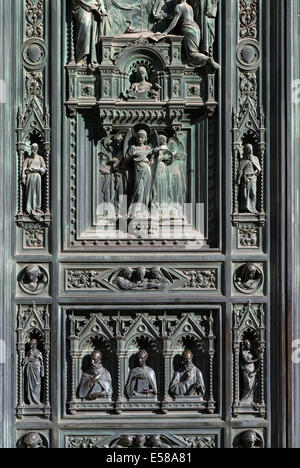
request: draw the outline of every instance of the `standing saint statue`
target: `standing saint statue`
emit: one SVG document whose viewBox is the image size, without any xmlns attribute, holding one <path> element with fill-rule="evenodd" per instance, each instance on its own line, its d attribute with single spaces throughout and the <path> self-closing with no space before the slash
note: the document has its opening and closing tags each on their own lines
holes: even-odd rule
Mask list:
<svg viewBox="0 0 300 468">
<path fill-rule="evenodd" d="M 201 31 L 199 26 L 195 21 L 193 8 L 187 3 L 187 0 L 178 0 L 178 4 L 175 8 L 173 20 L 169 26 L 162 35 L 168 35 L 179 23 L 181 27 L 181 32 L 184 38 L 184 46 L 187 58 L 190 65 L 196 67 L 202 67 L 209 63 L 213 68 L 218 69 L 219 65 L 213 60 L 212 56 L 206 55 L 200 52 L 201 40 Z"/>
<path fill-rule="evenodd" d="M 89 56 L 91 57 L 91 61 L 94 62 L 96 50 L 95 48 L 98 41 L 99 30 L 99 21 L 107 15 L 103 0 L 73 0 L 73 12 L 76 24 L 76 62 L 80 64 L 84 64 Z"/>
<path fill-rule="evenodd" d="M 261 166 L 258 157 L 254 156 L 253 151 L 253 146 L 250 144 L 246 144 L 244 148 L 244 156 L 239 165 L 238 172 L 237 180 L 237 184 L 240 188 L 240 206 L 239 211 L 243 213 L 247 212 L 257 214 L 257 178 L 261 173 Z"/>
<path fill-rule="evenodd" d="M 79 385 L 79 397 L 82 399 L 97 400 L 95 399 L 106 397 L 111 397 L 112 393 L 112 380 L 110 372 L 103 367 L 102 362 L 102 353 L 97 350 L 92 353 L 91 358 L 91 364 L 89 368 L 83 375 L 81 381 Z"/>
<path fill-rule="evenodd" d="M 31 155 L 25 159 L 23 166 L 22 173 L 22 181 L 26 188 L 26 211 L 28 215 L 39 221 L 44 213 L 41 209 L 42 203 L 42 177 L 46 172 L 46 165 L 44 160 L 42 156 L 38 155 L 38 144 L 33 144 L 31 148 Z"/>
<path fill-rule="evenodd" d="M 182 361 L 181 365 L 177 370 L 174 377 L 170 387 L 170 393 L 173 397 L 192 396 L 196 396 L 198 395 L 202 402 L 205 392 L 205 386 L 203 377 L 202 373 L 193 363 L 193 353 L 189 350 L 184 350 L 182 357 Z"/>
<path fill-rule="evenodd" d="M 44 366 L 43 356 L 41 352 L 37 349 L 37 340 L 33 338 L 30 342 L 30 349 L 27 354 L 23 362 L 23 364 L 25 375 L 25 394 L 27 402 L 31 405 L 41 405 L 41 385 L 42 379 L 45 375 Z"/>
<path fill-rule="evenodd" d="M 146 364 L 148 358 L 148 354 L 146 350 L 141 350 L 138 354 L 138 358 L 139 366 L 132 369 L 129 375 L 125 391 L 128 399 L 137 398 L 147 398 L 151 397 L 154 398 L 157 394 L 157 384 L 155 372 L 152 368 L 148 367 Z"/>
<path fill-rule="evenodd" d="M 251 351 L 251 344 L 249 340 L 245 340 L 242 345 L 241 358 L 241 368 L 243 383 L 242 389 L 241 404 L 252 405 L 254 401 L 254 392 L 257 374 L 259 370 L 262 359 L 262 355 L 257 358 L 256 359 Z"/>
</svg>

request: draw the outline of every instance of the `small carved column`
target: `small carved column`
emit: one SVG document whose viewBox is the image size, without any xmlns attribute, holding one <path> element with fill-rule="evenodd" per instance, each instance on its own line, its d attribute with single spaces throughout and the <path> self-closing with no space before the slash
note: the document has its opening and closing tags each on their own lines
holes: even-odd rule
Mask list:
<svg viewBox="0 0 300 468">
<path fill-rule="evenodd" d="M 45 315 L 45 329 L 44 327 L 45 335 L 45 343 L 44 347 L 45 357 L 45 377 L 44 375 L 45 383 L 45 403 L 44 401 L 45 409 L 45 414 L 47 418 L 50 418 L 50 384 L 49 382 L 50 370 L 50 319 L 49 314 L 46 306 Z"/>
<path fill-rule="evenodd" d="M 215 342 L 216 338 L 214 334 L 213 327 L 214 325 L 213 314 L 211 311 L 210 315 L 209 324 L 209 333 L 208 337 L 209 343 L 209 389 L 208 410 L 211 415 L 215 412 L 216 407 L 216 403 L 214 399 L 214 366 L 215 346 Z"/>
<path fill-rule="evenodd" d="M 45 162 L 47 170 L 46 171 L 45 177 L 46 181 L 45 186 L 45 214 L 48 218 L 50 215 L 50 190 L 49 192 L 50 186 L 50 152 L 51 148 L 50 137 L 49 117 L 50 119 L 48 108 L 46 111 L 46 119 L 45 126 L 46 124 L 45 133 L 45 140 L 46 140 L 44 144 L 45 156 Z"/>
<path fill-rule="evenodd" d="M 233 413 L 235 417 L 235 409 L 239 407 L 240 392 L 239 385 L 239 371 L 240 353 L 239 330 L 238 322 L 237 317 L 237 310 L 235 309 L 233 313 L 234 326 L 233 327 L 233 351 L 234 355 L 233 370 L 233 380 L 234 378 L 233 385 L 234 394 Z"/>
<path fill-rule="evenodd" d="M 263 307 L 261 304 L 260 311 L 261 316 L 260 319 L 260 348 L 262 355 L 260 370 L 260 413 L 262 417 L 266 417 L 265 389 L 265 369 L 264 362 L 265 358 L 266 342 L 265 344 L 266 336 L 265 317 Z"/>
<path fill-rule="evenodd" d="M 19 162 L 19 171 L 18 178 L 19 182 L 18 203 L 18 216 L 22 216 L 23 214 L 23 186 L 22 175 L 24 158 L 25 146 L 25 144 L 19 142 L 17 145 L 18 154 Z"/>
</svg>

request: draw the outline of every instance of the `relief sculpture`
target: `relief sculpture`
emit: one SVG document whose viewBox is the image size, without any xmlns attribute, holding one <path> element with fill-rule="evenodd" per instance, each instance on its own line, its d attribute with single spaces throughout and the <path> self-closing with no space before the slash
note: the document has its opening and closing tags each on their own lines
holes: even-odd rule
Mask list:
<svg viewBox="0 0 300 468">
<path fill-rule="evenodd" d="M 186 396 L 193 397 L 198 396 L 202 402 L 205 392 L 205 386 L 203 377 L 202 373 L 193 363 L 193 354 L 188 350 L 184 350 L 182 357 L 182 362 L 180 366 L 177 370 L 174 377 L 170 387 L 170 393 L 173 397 L 177 397 Z"/>
<path fill-rule="evenodd" d="M 25 159 L 23 166 L 22 177 L 23 183 L 26 188 L 26 210 L 27 214 L 36 220 L 40 221 L 43 215 L 42 206 L 42 177 L 46 172 L 46 165 L 44 160 L 42 156 L 38 155 L 38 144 L 33 144 L 31 148 L 31 155 Z"/>
<path fill-rule="evenodd" d="M 78 64 L 85 64 L 88 60 L 95 63 L 97 55 L 96 46 L 102 37 L 116 37 L 124 35 L 142 35 L 146 37 L 152 37 L 154 41 L 160 41 L 165 36 L 174 31 L 179 23 L 181 29 L 180 33 L 184 38 L 184 48 L 189 65 L 200 68 L 208 63 L 217 70 L 220 66 L 213 60 L 213 51 L 216 34 L 216 21 L 219 0 L 202 0 L 198 2 L 191 1 L 192 6 L 185 0 L 178 0 L 174 2 L 170 0 L 148 0 L 141 3 L 137 0 L 128 1 L 124 3 L 117 0 L 73 0 L 73 11 L 76 28 L 76 60 Z"/>
<path fill-rule="evenodd" d="M 90 366 L 83 375 L 80 383 L 78 392 L 81 399 L 88 399 L 95 400 L 99 398 L 108 397 L 112 396 L 112 380 L 109 371 L 104 368 L 102 364 L 102 353 L 96 350 L 92 354 L 90 358 L 91 361 Z"/>
<path fill-rule="evenodd" d="M 150 216 L 159 220 L 169 217 L 180 222 L 184 222 L 184 207 L 187 197 L 187 155 L 185 151 L 183 142 L 174 136 L 168 139 L 168 135 L 152 132 L 148 129 L 140 128 L 135 131 L 129 130 L 125 136 L 119 132 L 109 140 L 103 140 L 100 154 L 99 185 L 99 201 L 98 214 L 99 218 L 127 217 L 131 219 L 149 218 Z"/>
<path fill-rule="evenodd" d="M 139 365 L 131 370 L 129 374 L 128 380 L 126 386 L 126 394 L 129 399 L 136 398 L 152 398 L 156 397 L 157 393 L 157 384 L 155 372 L 153 369 L 146 365 L 148 358 L 148 354 L 146 350 L 141 350 L 137 356 Z"/>
</svg>

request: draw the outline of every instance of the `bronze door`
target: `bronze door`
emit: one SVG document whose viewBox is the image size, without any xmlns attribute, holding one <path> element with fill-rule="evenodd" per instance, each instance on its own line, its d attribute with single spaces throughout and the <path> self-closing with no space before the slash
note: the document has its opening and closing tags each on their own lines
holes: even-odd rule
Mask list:
<svg viewBox="0 0 300 468">
<path fill-rule="evenodd" d="M 297 229 L 291 220 L 297 204 L 296 114 L 298 101 L 295 96 L 298 62 L 291 60 L 291 51 L 296 49 L 298 1 L 239 0 L 137 1 L 2 0 L 0 7 L 3 19 L 1 30 L 5 52 L 1 60 L 3 163 L 1 198 L 4 222 L 1 237 L 3 265 L 1 280 L 1 368 L 3 385 L 3 447 L 34 448 L 271 448 L 297 445 L 297 356 L 297 290 L 296 261 Z"/>
</svg>

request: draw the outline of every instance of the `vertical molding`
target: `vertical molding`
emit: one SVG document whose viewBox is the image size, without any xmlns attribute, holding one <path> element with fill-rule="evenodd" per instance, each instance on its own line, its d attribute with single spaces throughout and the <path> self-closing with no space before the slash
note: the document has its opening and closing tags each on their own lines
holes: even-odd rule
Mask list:
<svg viewBox="0 0 300 468">
<path fill-rule="evenodd" d="M 290 180 L 288 196 L 288 217 L 289 221 L 288 228 L 288 309 L 289 313 L 288 322 L 288 347 L 287 351 L 288 365 L 288 392 L 291 396 L 288 405 L 288 439 L 287 443 L 289 448 L 300 448 L 300 363 L 294 364 L 290 355 L 296 351 L 293 342 L 300 339 L 300 237 L 299 233 L 300 227 L 300 203 L 299 194 L 300 172 L 299 154 L 300 136 L 299 126 L 300 110 L 300 102 L 294 101 L 295 96 L 299 101 L 300 57 L 299 51 L 300 37 L 300 0 L 292 0 L 291 6 L 286 13 L 287 44 L 291 47 L 292 53 L 287 55 L 287 132 L 290 152 L 288 172 L 288 180 Z"/>
<path fill-rule="evenodd" d="M 15 152 L 13 144 L 13 127 L 12 117 L 15 104 L 14 99 L 16 92 L 14 88 L 15 83 L 12 78 L 14 76 L 14 63 L 8 53 L 3 53 L 0 58 L 0 78 L 4 83 L 4 99 L 1 99 L 0 106 L 0 138 L 1 142 L 0 151 L 1 166 L 0 183 L 0 203 L 1 209 L 0 232 L 0 256 L 1 260 L 0 281 L 0 335 L 5 353 L 3 357 L 4 363 L 0 363 L 0 448 L 8 448 L 10 445 L 10 440 L 12 436 L 11 426 L 12 422 L 11 403 L 11 362 L 8 367 L 11 335 L 10 331 L 11 327 L 11 316 L 8 312 L 11 308 L 11 280 L 12 274 L 11 251 L 12 225 L 12 202 L 7 181 L 11 180 L 14 169 L 13 161 Z M 10 0 L 4 0 L 0 2 L 0 41 L 3 51 L 11 51 L 14 38 L 14 24 L 12 20 L 12 10 L 14 2 Z"/>
</svg>

